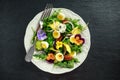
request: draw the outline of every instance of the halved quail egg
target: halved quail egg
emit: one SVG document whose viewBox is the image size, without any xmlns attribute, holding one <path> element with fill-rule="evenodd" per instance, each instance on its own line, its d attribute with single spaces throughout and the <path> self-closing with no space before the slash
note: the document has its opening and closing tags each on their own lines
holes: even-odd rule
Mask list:
<svg viewBox="0 0 120 80">
<path fill-rule="evenodd" d="M 49 46 L 48 42 L 44 41 L 43 42 L 42 40 L 41 45 L 43 49 L 47 49 Z"/>
<path fill-rule="evenodd" d="M 65 19 L 65 15 L 63 13 L 59 13 L 57 16 L 58 19 L 60 20 L 64 20 Z"/>
<path fill-rule="evenodd" d="M 63 61 L 64 57 L 65 56 L 61 53 L 57 53 L 55 56 L 55 57 L 57 61 Z"/>
<path fill-rule="evenodd" d="M 59 38 L 60 36 L 60 32 L 56 30 L 54 31 L 53 32 L 53 37 L 55 38 Z"/>
</svg>

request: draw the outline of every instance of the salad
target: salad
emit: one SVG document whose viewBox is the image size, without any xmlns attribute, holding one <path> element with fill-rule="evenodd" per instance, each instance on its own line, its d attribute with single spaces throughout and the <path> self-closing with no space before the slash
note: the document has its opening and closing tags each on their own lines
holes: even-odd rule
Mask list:
<svg viewBox="0 0 120 80">
<path fill-rule="evenodd" d="M 74 64 L 76 64 L 80 62 L 76 56 L 82 52 L 82 47 L 85 42 L 85 40 L 82 36 L 81 38 L 81 33 L 84 29 L 84 27 L 80 24 L 78 19 L 74 19 L 66 17 L 64 13 L 62 13 L 62 10 L 58 9 L 59 10 L 55 10 L 49 17 L 44 18 L 42 22 L 41 29 L 38 30 L 38 32 L 32 29 L 34 34 L 33 35 L 31 42 L 33 45 L 35 42 L 35 50 L 36 50 L 38 54 L 33 54 L 33 58 L 40 60 L 42 60 L 51 64 L 54 64 L 54 66 L 65 68 L 73 68 L 74 66 Z"/>
</svg>

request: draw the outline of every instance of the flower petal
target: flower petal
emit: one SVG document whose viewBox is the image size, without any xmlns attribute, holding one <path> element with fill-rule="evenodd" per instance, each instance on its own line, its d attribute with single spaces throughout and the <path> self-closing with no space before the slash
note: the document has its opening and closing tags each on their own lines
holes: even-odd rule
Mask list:
<svg viewBox="0 0 120 80">
<path fill-rule="evenodd" d="M 43 30 L 39 30 L 37 33 L 38 40 L 43 40 L 47 38 L 46 34 Z"/>
</svg>

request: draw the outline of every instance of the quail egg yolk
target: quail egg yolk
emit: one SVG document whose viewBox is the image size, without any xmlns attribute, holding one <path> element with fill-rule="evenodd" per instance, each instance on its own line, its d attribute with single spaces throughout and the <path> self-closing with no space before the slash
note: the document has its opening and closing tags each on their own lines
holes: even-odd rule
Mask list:
<svg viewBox="0 0 120 80">
<path fill-rule="evenodd" d="M 60 36 L 60 32 L 55 30 L 53 33 L 53 37 L 55 38 L 59 38 Z"/>
</svg>

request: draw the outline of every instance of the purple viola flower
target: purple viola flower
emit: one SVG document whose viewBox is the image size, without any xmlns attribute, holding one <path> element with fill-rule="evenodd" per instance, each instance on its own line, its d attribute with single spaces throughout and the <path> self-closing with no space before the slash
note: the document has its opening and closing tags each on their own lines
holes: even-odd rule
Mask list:
<svg viewBox="0 0 120 80">
<path fill-rule="evenodd" d="M 43 30 L 39 30 L 37 33 L 38 40 L 43 40 L 47 38 L 46 34 Z"/>
</svg>

